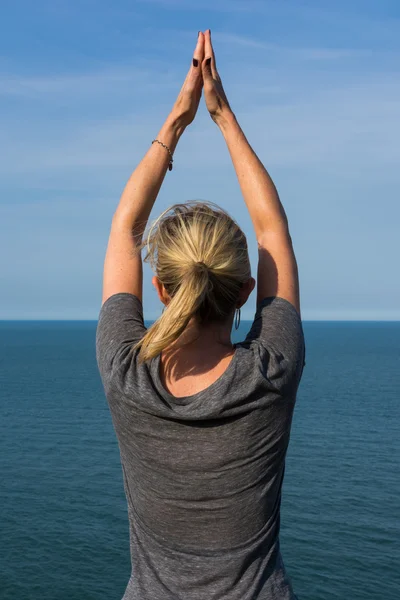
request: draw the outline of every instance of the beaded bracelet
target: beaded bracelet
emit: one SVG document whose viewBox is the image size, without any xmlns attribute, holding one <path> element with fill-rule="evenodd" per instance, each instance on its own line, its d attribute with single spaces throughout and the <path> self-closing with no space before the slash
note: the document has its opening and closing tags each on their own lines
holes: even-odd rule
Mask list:
<svg viewBox="0 0 400 600">
<path fill-rule="evenodd" d="M 169 148 L 163 143 L 156 139 L 152 141 L 152 145 L 155 142 L 157 142 L 163 146 L 165 148 L 166 148 L 170 155 L 170 161 L 168 167 L 170 172 L 171 170 L 172 172 L 173 164 L 173 156 Z"/>
</svg>

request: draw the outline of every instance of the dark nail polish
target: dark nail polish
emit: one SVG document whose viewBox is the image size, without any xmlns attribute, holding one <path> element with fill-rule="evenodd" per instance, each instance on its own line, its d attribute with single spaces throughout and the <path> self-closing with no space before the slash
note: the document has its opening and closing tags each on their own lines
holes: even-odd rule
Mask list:
<svg viewBox="0 0 400 600">
<path fill-rule="evenodd" d="M 198 31 L 198 38 L 200 34 L 200 31 Z"/>
<path fill-rule="evenodd" d="M 194 58 L 193 59 L 193 66 L 196 67 L 198 66 L 198 60 Z"/>
<path fill-rule="evenodd" d="M 210 66 L 211 62 L 211 57 L 209 57 L 208 59 L 207 57 L 206 64 L 208 66 Z"/>
</svg>

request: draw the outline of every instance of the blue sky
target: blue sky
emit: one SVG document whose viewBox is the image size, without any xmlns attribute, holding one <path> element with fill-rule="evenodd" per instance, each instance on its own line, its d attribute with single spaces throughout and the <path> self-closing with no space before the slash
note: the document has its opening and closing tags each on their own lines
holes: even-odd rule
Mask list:
<svg viewBox="0 0 400 600">
<path fill-rule="evenodd" d="M 274 178 L 287 214 L 299 268 L 303 319 L 400 319 L 400 284 L 398 261 L 400 254 L 400 143 L 400 8 L 396 1 L 252 0 L 206 0 L 200 3 L 178 0 L 117 1 L 59 0 L 31 2 L 3 1 L 0 23 L 0 198 L 1 282 L 0 319 L 97 319 L 101 301 L 102 270 L 111 219 L 128 176 L 146 152 L 170 110 L 188 70 L 198 31 L 211 27 L 219 71 L 234 112 L 253 147 Z M 197 119 L 183 135 L 175 153 L 174 170 L 168 173 L 150 219 L 172 204 L 192 199 L 212 200 L 228 210 L 242 226 L 248 238 L 254 277 L 258 248 L 223 137 L 208 115 L 202 99 Z M 147 264 L 144 269 L 144 318 L 155 319 L 162 309 L 150 280 L 152 274 Z M 242 311 L 242 318 L 254 317 L 255 291 Z"/>
</svg>

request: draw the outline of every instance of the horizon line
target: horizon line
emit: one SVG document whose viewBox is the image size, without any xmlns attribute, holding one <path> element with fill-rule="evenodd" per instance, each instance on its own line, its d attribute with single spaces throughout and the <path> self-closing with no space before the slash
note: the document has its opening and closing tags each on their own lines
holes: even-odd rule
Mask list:
<svg viewBox="0 0 400 600">
<path fill-rule="evenodd" d="M 385 322 L 388 323 L 400 323 L 400 319 L 333 319 L 305 319 L 301 318 L 302 322 L 342 322 L 377 323 Z M 95 319 L 0 319 L 0 323 L 37 322 L 94 322 L 92 323 L 98 322 L 99 318 Z M 158 319 L 144 319 L 144 323 L 153 323 Z M 254 321 L 254 317 L 253 319 L 242 319 L 241 321 L 242 323 L 246 322 L 251 323 Z"/>
</svg>

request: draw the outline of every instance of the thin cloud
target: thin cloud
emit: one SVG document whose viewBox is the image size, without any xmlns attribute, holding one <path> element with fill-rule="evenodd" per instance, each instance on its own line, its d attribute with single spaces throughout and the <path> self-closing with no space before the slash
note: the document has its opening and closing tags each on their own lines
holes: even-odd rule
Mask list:
<svg viewBox="0 0 400 600">
<path fill-rule="evenodd" d="M 144 90 L 149 91 L 162 87 L 177 84 L 169 72 L 165 70 L 160 62 L 152 61 L 142 61 L 142 68 L 135 65 L 127 65 L 123 68 L 114 66 L 98 71 L 73 74 L 38 76 L 0 75 L 0 96 L 14 96 L 27 97 L 68 94 L 76 93 L 80 96 L 89 94 L 94 97 L 100 93 L 112 93 L 114 88 L 119 88 L 134 85 L 137 91 Z"/>
<path fill-rule="evenodd" d="M 254 81 L 260 82 L 249 96 L 249 84 L 236 85 L 231 91 L 231 103 L 246 131 L 258 149 L 268 155 L 269 164 L 280 166 L 318 166 L 324 169 L 340 168 L 345 171 L 369 164 L 371 169 L 378 163 L 385 170 L 399 160 L 398 139 L 400 132 L 400 85 L 390 75 L 354 80 L 349 84 L 333 84 L 328 88 L 316 86 L 306 80 L 283 85 L 274 89 L 268 83 L 268 78 L 258 68 L 253 72 L 247 68 L 245 82 Z M 57 123 L 57 130 L 46 124 L 46 117 L 36 120 L 31 124 L 10 122 L 4 118 L 3 127 L 3 149 L 0 170 L 4 182 L 18 174 L 48 172 L 69 173 L 74 169 L 120 169 L 138 159 L 149 136 L 157 132 L 167 114 L 163 94 L 157 93 L 151 107 L 132 108 L 134 86 L 130 95 L 126 93 L 126 81 L 132 84 L 130 77 L 122 72 L 61 78 L 56 81 L 39 79 L 32 86 L 42 98 L 44 114 L 46 105 L 54 107 L 58 103 L 68 106 L 71 98 L 79 105 L 83 94 L 95 112 L 99 90 L 113 82 L 112 95 L 120 103 L 121 113 L 118 117 L 108 114 L 106 105 L 89 120 L 80 118 Z M 222 151 L 222 142 L 210 145 L 209 140 L 213 125 L 202 102 L 198 117 L 185 136 L 184 145 L 189 135 L 188 151 L 180 155 L 180 163 L 188 167 L 195 161 L 197 166 L 215 169 L 229 165 L 229 157 Z M 175 74 L 169 74 L 163 82 L 158 82 L 158 91 L 174 83 L 173 94 L 179 90 Z M 141 80 L 153 86 L 154 76 L 141 73 Z M 235 71 L 235 79 L 242 80 Z M 233 74 L 227 73 L 227 80 Z"/>
<path fill-rule="evenodd" d="M 244 13 L 265 13 L 268 9 L 265 0 L 218 0 L 217 2 L 208 0 L 202 0 L 201 5 L 185 0 L 137 0 L 138 3 L 153 4 L 161 6 L 166 9 L 185 11 L 203 11 L 229 13 L 235 12 Z"/>
<path fill-rule="evenodd" d="M 292 47 L 269 43 L 239 35 L 220 32 L 216 32 L 215 36 L 218 41 L 222 43 L 255 49 L 260 49 L 278 54 L 282 57 L 282 54 L 288 55 L 305 60 L 335 60 L 349 58 L 367 57 L 371 55 L 371 51 L 363 49 L 339 48 L 318 48 L 296 47 Z"/>
</svg>

